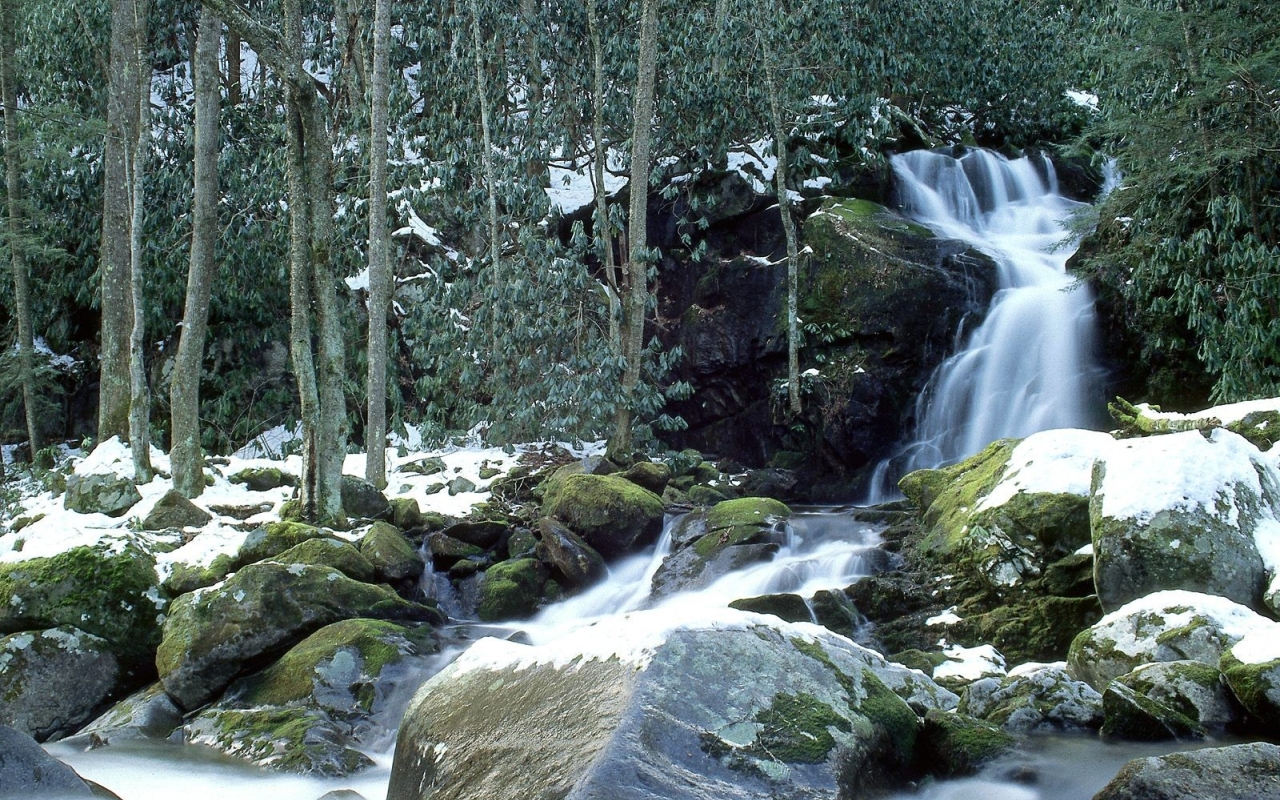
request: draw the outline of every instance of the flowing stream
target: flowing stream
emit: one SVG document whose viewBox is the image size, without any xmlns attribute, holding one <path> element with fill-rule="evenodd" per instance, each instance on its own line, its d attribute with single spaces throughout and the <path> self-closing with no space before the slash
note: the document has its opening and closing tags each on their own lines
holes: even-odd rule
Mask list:
<svg viewBox="0 0 1280 800">
<path fill-rule="evenodd" d="M 938 367 L 915 405 L 915 430 L 897 453 L 878 466 L 869 484 L 872 503 L 897 497 L 896 481 L 910 471 L 953 463 L 975 453 L 997 438 L 1024 436 L 1052 428 L 1093 427 L 1097 410 L 1093 350 L 1095 326 L 1092 293 L 1066 273 L 1066 263 L 1076 245 L 1066 245 L 1068 219 L 1082 204 L 1062 196 L 1051 161 L 1039 155 L 1010 160 L 986 150 L 969 150 L 959 159 L 938 152 L 916 151 L 893 157 L 892 164 L 904 212 L 943 237 L 966 241 L 993 258 L 999 270 L 999 287 L 984 321 L 971 331 L 959 331 L 956 352 Z"/>
</svg>

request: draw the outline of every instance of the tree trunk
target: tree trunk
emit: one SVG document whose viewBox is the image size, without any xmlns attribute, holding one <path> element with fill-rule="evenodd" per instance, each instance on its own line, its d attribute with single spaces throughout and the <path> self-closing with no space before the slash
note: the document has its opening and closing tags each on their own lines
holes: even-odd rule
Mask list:
<svg viewBox="0 0 1280 800">
<path fill-rule="evenodd" d="M 199 394 L 212 281 L 216 271 L 215 246 L 218 233 L 217 205 L 218 201 L 219 99 L 218 49 L 222 21 L 207 7 L 202 14 L 192 66 L 195 97 L 194 180 L 193 225 L 189 269 L 183 319 L 170 388 L 172 441 L 171 462 L 174 488 L 187 498 L 199 497 L 204 487 L 199 416 Z"/>
<path fill-rule="evenodd" d="M 240 104 L 242 100 L 243 85 L 241 57 L 241 37 L 230 28 L 227 33 L 225 42 L 227 67 L 226 81 L 227 89 L 227 102 L 229 108 L 234 108 Z"/>
<path fill-rule="evenodd" d="M 604 99 L 605 87 L 603 67 L 603 45 L 599 28 L 597 0 L 587 0 L 588 29 L 592 47 L 593 63 L 592 108 L 592 133 L 595 161 L 593 170 L 596 208 L 595 237 L 598 243 L 600 257 L 606 277 L 606 284 L 609 343 L 611 351 L 620 354 L 622 350 L 619 291 L 611 225 L 609 221 L 605 177 L 607 155 L 604 138 Z"/>
<path fill-rule="evenodd" d="M 145 309 L 143 296 L 142 237 L 144 218 L 143 178 L 150 136 L 150 69 L 145 46 L 146 38 L 141 32 L 136 41 L 138 123 L 137 136 L 129 170 L 130 188 L 130 279 L 132 306 L 132 324 L 129 349 L 130 387 L 129 438 L 134 465 L 135 481 L 141 484 L 149 483 L 153 476 L 150 454 L 149 418 L 150 399 L 145 370 Z M 135 24 L 140 32 L 145 30 L 148 13 L 145 0 L 134 0 Z"/>
<path fill-rule="evenodd" d="M 29 268 L 25 252 L 25 222 L 21 181 L 20 141 L 18 128 L 16 79 L 13 60 L 16 54 L 17 0 L 0 0 L 0 84 L 3 96 L 6 181 L 9 239 L 18 332 L 18 361 L 32 462 L 43 445 L 37 421 L 32 314 L 30 301 Z"/>
<path fill-rule="evenodd" d="M 799 341 L 797 302 L 798 288 L 798 249 L 796 228 L 790 209 L 790 200 L 787 186 L 788 182 L 787 137 L 782 110 L 776 63 L 773 51 L 767 36 L 762 30 L 757 30 L 756 37 L 761 49 L 766 91 L 768 95 L 776 158 L 775 181 L 777 200 L 787 246 L 787 320 L 788 342 L 788 396 L 790 413 L 797 418 L 802 410 L 798 351 Z"/>
<path fill-rule="evenodd" d="M 629 251 L 623 266 L 623 289 L 625 293 L 622 330 L 625 367 L 622 380 L 622 399 L 615 416 L 614 430 L 608 446 L 609 455 L 618 459 L 630 459 L 633 450 L 632 431 L 635 396 L 643 365 L 644 325 L 649 296 L 648 288 L 647 205 L 653 120 L 655 105 L 655 88 L 657 53 L 657 11 L 660 0 L 642 0 L 640 38 L 637 68 L 637 80 L 633 111 L 633 124 L 628 231 Z"/>
<path fill-rule="evenodd" d="M 496 174 L 493 157 L 493 140 L 491 126 L 491 112 L 483 54 L 483 49 L 477 0 L 468 0 L 471 15 L 476 87 L 481 114 L 482 132 L 482 163 L 487 186 L 490 257 L 491 263 L 493 287 L 491 298 L 493 306 L 490 310 L 492 332 L 496 357 L 497 337 L 502 314 L 502 275 L 500 265 L 500 236 L 496 192 Z"/>
<path fill-rule="evenodd" d="M 114 436 L 128 438 L 131 391 L 129 343 L 133 317 L 131 281 L 130 212 L 131 205 L 129 167 L 130 151 L 137 141 L 139 103 L 138 40 L 146 34 L 138 26 L 133 0 L 112 0 L 112 21 L 106 134 L 103 159 L 104 214 L 99 265 L 101 294 L 100 373 L 98 436 L 101 441 Z"/>
<path fill-rule="evenodd" d="M 387 317 L 392 295 L 392 281 L 389 262 L 390 239 L 386 213 L 387 197 L 388 80 L 390 33 L 390 0 L 376 0 L 374 18 L 374 57 L 371 85 L 370 172 L 369 207 L 369 307 L 366 450 L 366 478 L 381 488 L 386 486 L 386 469 L 385 456 L 387 429 Z"/>
</svg>

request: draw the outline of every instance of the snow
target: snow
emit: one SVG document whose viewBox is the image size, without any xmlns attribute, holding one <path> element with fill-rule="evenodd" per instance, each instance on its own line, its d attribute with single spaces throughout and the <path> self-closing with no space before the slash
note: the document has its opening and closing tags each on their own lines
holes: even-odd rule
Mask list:
<svg viewBox="0 0 1280 800">
<path fill-rule="evenodd" d="M 945 678 L 954 678 L 965 681 L 974 681 L 986 676 L 1006 674 L 1004 657 L 991 645 L 982 645 L 971 649 L 956 645 L 943 650 L 943 655 L 950 659 L 934 669 L 933 677 L 935 681 Z"/>
<path fill-rule="evenodd" d="M 1239 512 L 1233 487 L 1240 487 L 1258 497 L 1263 493 L 1256 465 L 1264 461 L 1256 448 L 1242 437 L 1222 429 L 1214 429 L 1207 439 L 1198 430 L 1118 442 L 1106 459 L 1106 474 L 1100 490 L 1102 494 L 1102 514 L 1106 517 L 1147 522 L 1162 510 L 1202 511 L 1235 524 L 1239 524 Z"/>
<path fill-rule="evenodd" d="M 727 156 L 727 166 L 729 171 L 736 171 L 752 188 L 757 194 L 764 195 L 771 193 L 766 183 L 773 180 L 778 160 L 773 153 L 772 139 L 766 138 L 747 144 L 741 150 L 729 152 Z"/>
<path fill-rule="evenodd" d="M 1280 412 L 1280 398 L 1268 398 L 1216 406 L 1199 412 L 1188 414 L 1155 410 L 1148 404 L 1140 404 L 1136 407 L 1141 411 L 1142 415 L 1153 419 L 1183 422 L 1216 419 L 1224 425 L 1241 421 L 1249 414 L 1257 412 Z"/>
<path fill-rule="evenodd" d="M 1099 106 L 1099 98 L 1095 93 L 1076 90 L 1067 90 L 1064 95 L 1077 105 L 1092 111 L 1097 111 Z"/>
<path fill-rule="evenodd" d="M 1244 664 L 1265 664 L 1273 661 L 1280 660 L 1280 623 L 1272 623 L 1272 628 L 1255 630 L 1246 635 L 1229 650 L 1232 655 Z"/>
<path fill-rule="evenodd" d="M 936 616 L 932 616 L 925 621 L 926 626 L 945 625 L 951 625 L 961 622 L 963 619 L 956 614 L 957 606 L 952 606 Z"/>
<path fill-rule="evenodd" d="M 1095 460 L 1103 459 L 1117 444 L 1109 434 L 1075 429 L 1059 429 L 1033 434 L 1016 445 L 1010 456 L 1004 475 L 999 483 L 977 504 L 976 512 L 1004 505 L 1019 493 L 1067 494 L 1083 497 L 1089 496 L 1092 471 Z"/>
<path fill-rule="evenodd" d="M 550 182 L 546 192 L 553 208 L 563 215 L 569 215 L 595 202 L 594 169 L 594 158 L 585 158 L 581 162 L 575 161 L 568 166 L 553 164 L 548 167 Z M 604 187 L 606 196 L 612 196 L 627 184 L 629 178 L 615 174 L 611 171 L 623 162 L 622 155 L 616 151 L 610 150 L 606 156 L 607 167 L 604 173 Z"/>
<path fill-rule="evenodd" d="M 1280 637 L 1280 624 L 1267 619 L 1248 608 L 1221 597 L 1183 590 L 1167 590 L 1154 593 L 1129 603 L 1105 616 L 1089 629 L 1096 635 L 1112 642 L 1116 650 L 1130 656 L 1137 656 L 1149 651 L 1161 633 L 1187 626 L 1197 617 L 1205 618 L 1230 640 L 1237 641 L 1255 632 L 1265 632 L 1271 636 Z M 1165 621 L 1163 625 L 1139 625 L 1140 616 L 1157 615 Z"/>
</svg>

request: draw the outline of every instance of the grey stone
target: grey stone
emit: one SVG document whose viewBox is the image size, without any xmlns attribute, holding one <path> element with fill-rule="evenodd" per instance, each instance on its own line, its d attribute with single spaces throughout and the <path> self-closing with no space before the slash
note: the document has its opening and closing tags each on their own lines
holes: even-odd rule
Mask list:
<svg viewBox="0 0 1280 800">
<path fill-rule="evenodd" d="M 0 800 L 26 800 L 33 798 L 94 797 L 95 793 L 92 785 L 83 779 L 70 767 L 49 755 L 29 735 L 0 723 Z"/>
<path fill-rule="evenodd" d="M 131 478 L 112 474 L 96 474 L 82 475 L 74 473 L 67 476 L 64 506 L 69 510 L 85 514 L 100 513 L 116 517 L 121 516 L 142 499 Z"/>
<path fill-rule="evenodd" d="M 1258 800 L 1280 796 L 1280 746 L 1263 743 L 1253 743 L 1225 747 L 1204 749 L 1129 761 L 1114 779 L 1095 796 L 1094 800 L 1203 800 L 1208 797 L 1217 800 Z"/>
<path fill-rule="evenodd" d="M 142 522 L 142 529 L 150 531 L 155 531 L 173 528 L 198 527 L 207 524 L 212 518 L 210 514 L 197 506 L 175 490 L 170 490 L 161 498 Z"/>
<path fill-rule="evenodd" d="M 0 694 L 0 724 L 9 725 L 41 741 L 73 732 L 96 715 L 119 685 L 121 669 L 105 640 L 69 626 L 46 630 L 19 633 L 0 638 L 0 684 L 4 689 Z"/>
</svg>

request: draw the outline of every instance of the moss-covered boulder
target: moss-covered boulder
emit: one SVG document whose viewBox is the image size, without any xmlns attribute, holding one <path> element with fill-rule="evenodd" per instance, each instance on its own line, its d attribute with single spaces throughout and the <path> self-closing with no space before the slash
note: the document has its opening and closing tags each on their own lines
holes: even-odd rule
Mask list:
<svg viewBox="0 0 1280 800">
<path fill-rule="evenodd" d="M 393 583 L 416 578 L 421 575 L 425 567 L 424 561 L 417 548 L 395 527 L 385 522 L 375 522 L 360 540 L 359 550 L 371 563 L 379 580 Z"/>
<path fill-rule="evenodd" d="M 700 628 L 658 634 L 640 614 L 585 630 L 578 655 L 558 642 L 555 652 L 487 639 L 420 688 L 400 727 L 388 796 L 389 800 L 595 796 L 626 800 L 659 797 L 676 800 L 706 797 L 706 786 L 717 786 L 716 796 L 742 798 L 864 796 L 898 787 L 910 774 L 921 724 L 917 715 L 881 680 L 866 659 L 880 658 L 838 638 L 804 639 L 765 625 Z M 621 648 L 612 654 L 601 643 L 617 643 Z M 550 731 L 556 736 L 529 736 L 528 731 Z"/>
<path fill-rule="evenodd" d="M 1243 710 L 1229 687 L 1223 673 L 1216 667 L 1194 661 L 1173 661 L 1143 665 L 1132 672 L 1117 679 L 1112 685 L 1120 684 L 1185 718 L 1202 733 L 1220 735 L 1239 726 L 1243 715 Z"/>
<path fill-rule="evenodd" d="M 355 747 L 390 735 L 378 723 L 407 681 L 416 680 L 413 666 L 438 648 L 430 626 L 410 627 L 382 620 L 352 619 L 328 625 L 300 642 L 266 670 L 235 682 L 218 703 L 200 712 L 186 725 L 186 738 L 275 769 L 334 776 L 346 775 L 371 764 Z"/>
<path fill-rule="evenodd" d="M 546 515 L 557 519 L 583 538 L 586 543 L 607 559 L 612 559 L 638 550 L 655 542 L 661 533 L 664 511 L 662 500 L 655 494 L 621 477 L 614 475 L 571 475 L 551 482 L 545 490 L 543 510 Z"/>
<path fill-rule="evenodd" d="M 658 597 L 706 586 L 725 574 L 771 558 L 786 541 L 791 509 L 778 500 L 752 497 L 719 502 L 709 509 L 690 513 L 683 518 L 672 532 L 672 552 L 655 573 L 652 582 L 653 594 Z"/>
<path fill-rule="evenodd" d="M 0 725 L 8 725 L 41 741 L 56 736 L 69 734 L 98 714 L 112 695 L 120 690 L 124 676 L 108 642 L 69 625 L 52 629 L 18 633 L 0 638 Z"/>
<path fill-rule="evenodd" d="M 538 523 L 543 560 L 550 566 L 559 581 L 569 587 L 578 588 L 587 586 L 600 580 L 606 576 L 607 570 L 603 557 L 572 531 L 555 520 L 543 517 Z"/>
<path fill-rule="evenodd" d="M 1245 605 L 1261 607 L 1268 574 L 1254 538 L 1259 524 L 1274 525 L 1273 508 L 1280 506 L 1280 488 L 1264 456 L 1253 445 L 1238 435 L 1218 428 L 1206 436 L 1196 431 L 1119 442 L 1095 468 L 1090 512 L 1095 559 L 1095 584 L 1104 609 L 1111 611 L 1130 601 L 1159 590 L 1182 589 L 1225 597 Z"/>
<path fill-rule="evenodd" d="M 1102 695 L 1086 683 L 1072 678 L 1063 665 L 1049 664 L 1016 669 L 1006 676 L 980 679 L 965 687 L 958 710 L 1018 733 L 1069 732 L 1096 730 L 1102 725 Z"/>
<path fill-rule="evenodd" d="M 404 531 L 423 527 L 425 519 L 415 498 L 396 497 L 390 499 L 392 511 L 391 523 L 397 528 Z"/>
<path fill-rule="evenodd" d="M 622 477 L 655 494 L 661 496 L 672 476 L 670 467 L 661 462 L 653 462 L 641 461 L 633 465 L 623 473 Z"/>
<path fill-rule="evenodd" d="M 64 498 L 64 507 L 69 510 L 84 514 L 98 513 L 116 517 L 122 516 L 131 508 L 142 499 L 132 479 L 128 477 L 111 473 L 101 473 L 85 474 L 73 473 L 67 477 Z"/>
<path fill-rule="evenodd" d="M 1071 645 L 1068 660 L 1074 674 L 1100 691 L 1113 680 L 1147 663 L 1190 660 L 1217 666 L 1223 654 L 1247 634 L 1255 631 L 1271 635 L 1280 635 L 1280 625 L 1224 598 L 1183 591 L 1167 591 L 1156 593 L 1122 607 L 1078 635 Z"/>
<path fill-rule="evenodd" d="M 404 463 L 399 466 L 396 471 L 403 473 L 416 474 L 426 476 L 434 475 L 444 472 L 446 468 L 444 461 L 438 457 L 429 457 Z"/>
<path fill-rule="evenodd" d="M 463 520 L 447 526 L 443 528 L 443 532 L 452 538 L 486 550 L 493 548 L 498 544 L 509 527 L 509 523 L 504 519 L 487 519 L 482 518 Z"/>
<path fill-rule="evenodd" d="M 292 521 L 280 521 L 266 524 L 250 532 L 232 561 L 232 569 L 274 557 L 308 540 L 319 538 L 326 538 L 341 541 L 329 531 L 305 523 Z"/>
<path fill-rule="evenodd" d="M 155 531 L 173 528 L 197 527 L 205 525 L 212 519 L 211 515 L 174 490 L 169 490 L 158 502 L 143 520 L 141 526 L 143 530 Z"/>
<path fill-rule="evenodd" d="M 1164 704 L 1151 699 L 1118 681 L 1112 681 L 1103 693 L 1103 705 L 1104 721 L 1100 731 L 1104 738 L 1115 740 L 1138 741 L 1197 740 L 1204 738 L 1205 731 L 1193 720 Z"/>
<path fill-rule="evenodd" d="M 486 551 L 482 548 L 475 546 L 454 538 L 442 532 L 435 532 L 427 535 L 425 542 L 427 550 L 430 554 L 434 567 L 441 570 L 447 570 L 461 560 L 482 558 Z"/>
<path fill-rule="evenodd" d="M 166 690 L 185 710 L 195 709 L 217 695 L 240 673 L 283 651 L 317 629 L 343 619 L 360 618 L 438 621 L 441 615 L 433 609 L 403 600 L 387 587 L 370 585 L 350 579 L 337 570 L 327 567 L 292 564 L 257 563 L 244 567 L 219 586 L 181 596 L 172 604 L 155 662 Z"/>
<path fill-rule="evenodd" d="M 231 475 L 228 480 L 234 484 L 242 484 L 252 491 L 267 491 L 285 486 L 290 487 L 297 486 L 297 478 L 293 475 L 273 466 L 266 467 L 252 467 L 243 469 Z"/>
<path fill-rule="evenodd" d="M 105 543 L 91 547 L 76 547 L 52 557 L 0 564 L 0 633 L 11 633 L 70 625 L 106 640 L 110 648 L 119 656 L 124 675 L 142 678 L 150 674 L 153 655 L 160 638 L 161 616 L 168 601 L 159 589 L 154 557 L 128 539 L 113 544 Z"/>
<path fill-rule="evenodd" d="M 280 564 L 297 564 L 330 567 L 357 581 L 373 582 L 375 578 L 375 566 L 351 544 L 346 542 L 327 538 L 315 538 L 303 542 L 267 560 Z"/>
<path fill-rule="evenodd" d="M 70 767 L 51 756 L 27 734 L 0 723 L 0 786 L 7 797 L 40 800 L 47 798 L 79 798 L 106 797 L 101 787 L 84 780 Z"/>
<path fill-rule="evenodd" d="M 996 725 L 961 714 L 933 709 L 925 714 L 916 755 L 922 771 L 942 776 L 960 776 L 972 774 L 985 764 L 1009 753 L 1017 743 L 1017 738 Z"/>
<path fill-rule="evenodd" d="M 542 562 L 532 558 L 520 558 L 499 563 L 486 570 L 479 585 L 479 601 L 477 607 L 477 616 L 483 621 L 497 621 L 523 618 L 531 616 L 541 604 L 549 574 Z"/>
<path fill-rule="evenodd" d="M 1134 759 L 1126 764 L 1111 782 L 1095 795 L 1094 800 L 1145 800 L 1149 798 L 1164 800 L 1256 800 L 1280 796 L 1280 746 L 1266 743 L 1251 743 L 1215 748 L 1209 748 L 1154 757 Z"/>
<path fill-rule="evenodd" d="M 1228 687 L 1246 712 L 1246 728 L 1268 737 L 1280 739 L 1280 634 L 1274 631 L 1259 630 L 1247 635 L 1223 656 L 1221 665 Z"/>
<path fill-rule="evenodd" d="M 342 508 L 349 517 L 363 519 L 385 519 L 390 517 L 392 513 L 391 505 L 384 493 L 368 480 L 348 475 L 342 475 L 340 487 Z"/>
</svg>

